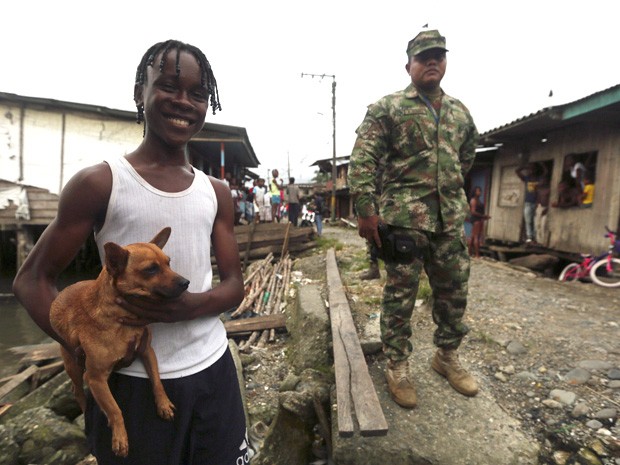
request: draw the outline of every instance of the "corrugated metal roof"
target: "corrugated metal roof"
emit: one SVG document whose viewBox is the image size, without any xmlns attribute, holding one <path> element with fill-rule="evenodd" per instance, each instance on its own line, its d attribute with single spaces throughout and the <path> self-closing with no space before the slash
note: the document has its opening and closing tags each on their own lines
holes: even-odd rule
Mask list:
<svg viewBox="0 0 620 465">
<path fill-rule="evenodd" d="M 488 131 L 481 134 L 480 141 L 482 145 L 489 145 L 507 140 L 516 139 L 528 135 L 544 134 L 545 132 L 572 124 L 578 121 L 591 120 L 595 121 L 603 119 L 607 122 L 620 121 L 620 84 L 619 84 L 566 104 L 545 108 Z"/>
</svg>

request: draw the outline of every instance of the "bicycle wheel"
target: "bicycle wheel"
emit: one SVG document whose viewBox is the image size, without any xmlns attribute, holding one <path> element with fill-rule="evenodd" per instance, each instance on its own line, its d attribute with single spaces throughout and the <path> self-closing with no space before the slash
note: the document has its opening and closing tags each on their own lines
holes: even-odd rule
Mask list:
<svg viewBox="0 0 620 465">
<path fill-rule="evenodd" d="M 610 264 L 610 270 L 608 270 L 608 258 L 603 258 L 593 265 L 590 271 L 590 276 L 593 282 L 601 286 L 611 288 L 616 287 L 620 287 L 620 259 L 616 258 L 612 258 Z"/>
<path fill-rule="evenodd" d="M 558 280 L 563 281 L 570 282 L 578 280 L 580 277 L 581 271 L 581 267 L 579 263 L 570 263 L 562 270 L 559 276 Z"/>
</svg>

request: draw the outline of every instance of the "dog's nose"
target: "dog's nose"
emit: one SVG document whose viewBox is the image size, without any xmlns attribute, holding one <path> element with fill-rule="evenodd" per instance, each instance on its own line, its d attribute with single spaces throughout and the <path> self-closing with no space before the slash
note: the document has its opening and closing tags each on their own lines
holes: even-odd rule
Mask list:
<svg viewBox="0 0 620 465">
<path fill-rule="evenodd" d="M 190 281 L 184 278 L 181 278 L 178 283 L 178 286 L 182 289 L 186 291 L 190 283 Z"/>
</svg>

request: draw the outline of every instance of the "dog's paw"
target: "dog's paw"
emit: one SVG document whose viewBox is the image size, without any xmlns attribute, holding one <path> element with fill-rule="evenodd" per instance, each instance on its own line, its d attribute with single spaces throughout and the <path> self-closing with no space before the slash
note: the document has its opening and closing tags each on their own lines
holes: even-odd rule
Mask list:
<svg viewBox="0 0 620 465">
<path fill-rule="evenodd" d="M 166 401 L 160 402 L 157 407 L 158 415 L 162 418 L 169 421 L 174 419 L 174 414 L 175 406 L 167 398 Z"/>
<path fill-rule="evenodd" d="M 117 433 L 113 433 L 112 440 L 112 449 L 115 455 L 122 457 L 126 457 L 128 454 L 128 439 L 125 431 Z"/>
</svg>

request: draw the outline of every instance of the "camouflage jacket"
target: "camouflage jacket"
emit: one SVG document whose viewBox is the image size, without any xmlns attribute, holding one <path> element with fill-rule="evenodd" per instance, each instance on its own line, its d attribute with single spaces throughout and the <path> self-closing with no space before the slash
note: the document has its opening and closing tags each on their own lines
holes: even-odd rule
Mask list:
<svg viewBox="0 0 620 465">
<path fill-rule="evenodd" d="M 365 217 L 379 214 L 385 222 L 396 226 L 434 232 L 451 231 L 462 227 L 468 208 L 464 187 L 464 178 L 474 161 L 478 133 L 468 109 L 458 100 L 443 94 L 438 124 L 414 86 L 410 84 L 406 89 L 384 97 L 368 107 L 366 116 L 356 131 L 357 138 L 351 157 L 348 178 L 351 191 L 357 198 L 355 205 L 358 215 Z M 376 185 L 382 185 L 381 193 L 377 192 Z"/>
</svg>

